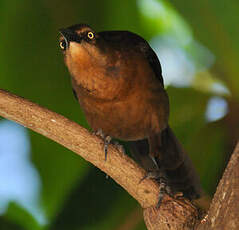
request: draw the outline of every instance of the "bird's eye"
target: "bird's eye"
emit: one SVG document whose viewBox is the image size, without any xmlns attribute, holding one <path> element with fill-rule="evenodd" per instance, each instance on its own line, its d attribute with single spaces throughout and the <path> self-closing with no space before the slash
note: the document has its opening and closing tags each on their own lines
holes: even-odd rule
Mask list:
<svg viewBox="0 0 239 230">
<path fill-rule="evenodd" d="M 62 50 L 66 50 L 67 46 L 67 44 L 65 40 L 61 40 L 63 41 L 60 41 L 59 45 Z"/>
<path fill-rule="evenodd" d="M 93 39 L 94 37 L 94 33 L 92 32 L 88 32 L 87 36 L 88 36 L 89 39 Z"/>
</svg>

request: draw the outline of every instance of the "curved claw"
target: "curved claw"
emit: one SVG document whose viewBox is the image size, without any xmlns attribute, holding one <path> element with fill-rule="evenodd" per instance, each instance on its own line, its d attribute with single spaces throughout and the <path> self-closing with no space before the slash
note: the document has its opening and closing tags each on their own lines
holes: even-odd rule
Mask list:
<svg viewBox="0 0 239 230">
<path fill-rule="evenodd" d="M 105 136 L 102 130 L 103 129 L 100 129 L 96 131 L 93 131 L 93 134 L 97 136 L 103 138 L 101 139 L 105 139 Z"/>
<path fill-rule="evenodd" d="M 106 136 L 104 139 L 104 146 L 105 158 L 105 162 L 107 159 L 108 145 L 109 145 L 111 141 L 111 137 L 110 136 Z"/>
<path fill-rule="evenodd" d="M 93 132 L 93 134 L 97 136 L 102 138 L 104 141 L 104 146 L 105 158 L 105 162 L 107 159 L 108 145 L 109 145 L 112 139 L 110 136 L 106 136 L 103 132 L 102 129 L 100 129 L 98 130 Z"/>
<path fill-rule="evenodd" d="M 149 173 L 148 171 L 144 177 L 140 179 L 139 184 L 144 180 L 147 179 L 156 179 L 160 178 L 160 174 L 159 171 L 149 171 Z"/>
<path fill-rule="evenodd" d="M 174 197 L 173 193 L 169 185 L 167 185 L 167 181 L 163 174 L 160 170 L 155 170 L 157 171 L 151 171 L 146 174 L 139 182 L 140 184 L 143 180 L 148 179 L 156 179 L 159 184 L 159 191 L 158 202 L 156 207 L 159 208 L 163 199 L 164 195 L 166 194 L 170 196 L 170 197 Z"/>
<path fill-rule="evenodd" d="M 171 189 L 167 186 L 165 181 L 160 181 L 160 186 L 159 184 L 160 189 L 158 198 L 158 202 L 156 207 L 159 208 L 163 199 L 164 195 L 167 194 L 171 196 Z M 167 190 L 169 189 L 170 191 Z"/>
</svg>

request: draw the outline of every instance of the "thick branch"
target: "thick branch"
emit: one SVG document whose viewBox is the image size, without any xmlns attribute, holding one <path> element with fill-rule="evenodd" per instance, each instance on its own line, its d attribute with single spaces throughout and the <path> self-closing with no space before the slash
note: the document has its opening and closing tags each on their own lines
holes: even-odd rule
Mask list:
<svg viewBox="0 0 239 230">
<path fill-rule="evenodd" d="M 0 89 L 0 116 L 10 119 L 55 141 L 76 153 L 99 168 L 111 177 L 132 195 L 140 204 L 144 209 L 145 222 L 146 222 L 148 229 L 191 229 L 197 218 L 198 214 L 197 209 L 189 203 L 183 198 L 180 200 L 174 200 L 166 195 L 159 209 L 152 208 L 157 204 L 159 191 L 158 184 L 152 180 L 147 179 L 140 183 L 139 182 L 146 172 L 141 168 L 131 159 L 112 145 L 109 146 L 109 150 L 107 161 L 104 160 L 103 141 L 90 133 L 84 128 L 62 116 L 20 97 Z"/>
<path fill-rule="evenodd" d="M 0 90 L 0 115 L 8 119 L 12 120 L 41 134 L 55 141 L 76 153 L 99 168 L 119 183 L 123 187 L 144 207 L 149 207 L 157 202 L 158 187 L 157 184 L 150 180 L 145 181 L 139 184 L 140 179 L 144 176 L 144 172 L 135 162 L 112 146 L 109 146 L 109 152 L 107 161 L 104 160 L 103 145 L 103 141 L 86 130 L 77 124 L 62 116 L 29 101 L 5 91 Z"/>
<path fill-rule="evenodd" d="M 239 141 L 233 153 L 229 162 L 222 178 L 218 186 L 209 210 L 208 214 L 202 223 L 196 230 L 205 230 L 203 229 L 212 230 L 239 230 Z"/>
</svg>

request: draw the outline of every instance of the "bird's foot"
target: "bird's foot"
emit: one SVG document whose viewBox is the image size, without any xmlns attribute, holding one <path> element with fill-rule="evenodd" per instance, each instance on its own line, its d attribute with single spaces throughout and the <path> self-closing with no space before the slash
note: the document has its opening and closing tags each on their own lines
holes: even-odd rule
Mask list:
<svg viewBox="0 0 239 230">
<path fill-rule="evenodd" d="M 156 179 L 158 181 L 159 185 L 159 194 L 158 199 L 157 208 L 159 208 L 163 199 L 165 194 L 170 195 L 168 196 L 173 197 L 174 195 L 172 191 L 170 186 L 169 186 L 165 177 L 164 176 L 160 176 L 160 177 Z"/>
<path fill-rule="evenodd" d="M 103 139 L 104 141 L 105 136 L 102 130 L 103 129 L 98 129 L 100 130 L 93 131 L 93 135 L 97 136 Z"/>
<path fill-rule="evenodd" d="M 108 147 L 111 142 L 112 144 L 112 138 L 109 136 L 104 134 L 102 130 L 100 129 L 92 133 L 95 135 L 103 139 L 104 143 L 105 160 L 106 162 L 107 158 L 108 152 Z M 118 143 L 119 142 L 114 141 L 113 143 L 115 147 L 116 147 L 118 151 L 125 153 L 123 146 Z"/>
<path fill-rule="evenodd" d="M 125 150 L 123 146 L 124 145 L 122 145 L 118 142 L 114 140 L 110 143 L 113 143 L 114 145 L 118 151 L 123 153 L 124 154 L 125 154 Z"/>
<path fill-rule="evenodd" d="M 105 161 L 107 160 L 107 156 L 108 146 L 111 142 L 117 149 L 117 150 L 125 154 L 125 151 L 122 145 L 121 145 L 117 142 L 116 141 L 112 141 L 112 138 L 110 136 L 106 136 L 104 139 L 104 147 L 105 157 Z"/>
<path fill-rule="evenodd" d="M 106 136 L 104 139 L 104 146 L 105 158 L 105 162 L 107 159 L 108 147 L 112 139 L 110 136 Z"/>
<path fill-rule="evenodd" d="M 105 162 L 107 159 L 108 147 L 112 139 L 110 136 L 104 134 L 102 130 L 103 129 L 99 129 L 99 130 L 93 132 L 93 134 L 103 139 L 104 143 L 104 148 L 105 158 Z"/>
<path fill-rule="evenodd" d="M 154 170 L 156 171 L 151 171 L 147 172 L 147 174 L 141 179 L 139 183 L 146 179 L 154 179 L 158 182 L 159 186 L 159 193 L 158 202 L 156 207 L 159 208 L 163 199 L 165 194 L 167 194 L 169 196 L 174 198 L 176 196 L 174 195 L 181 196 L 181 192 L 180 194 L 174 194 L 170 186 L 168 185 L 167 180 L 165 174 L 161 171 L 163 170 Z"/>
</svg>

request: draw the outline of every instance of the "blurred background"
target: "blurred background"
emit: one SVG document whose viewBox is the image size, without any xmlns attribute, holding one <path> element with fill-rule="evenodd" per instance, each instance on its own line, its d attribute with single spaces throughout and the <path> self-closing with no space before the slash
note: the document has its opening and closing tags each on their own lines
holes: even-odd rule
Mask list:
<svg viewBox="0 0 239 230">
<path fill-rule="evenodd" d="M 209 195 L 213 195 L 239 135 L 239 34 L 238 30 L 239 18 L 239 0 L 203 0 L 194 1 L 186 0 L 124 0 L 118 1 L 104 0 L 98 1 L 70 0 L 66 1 L 46 0 L 0 0 L 0 88 L 22 96 L 65 116 L 88 128 L 80 108 L 73 96 L 69 77 L 58 43 L 58 28 L 82 22 L 91 25 L 96 31 L 107 30 L 128 30 L 137 33 L 147 39 L 156 52 L 162 64 L 163 74 L 171 105 L 170 124 L 192 159 L 200 176 L 203 187 Z M 111 179 L 106 179 L 105 174 L 75 154 L 50 140 L 15 123 L 0 118 L 0 230 L 39 230 L 43 229 L 96 230 L 141 230 L 146 229 L 139 205 L 118 185 Z"/>
</svg>

